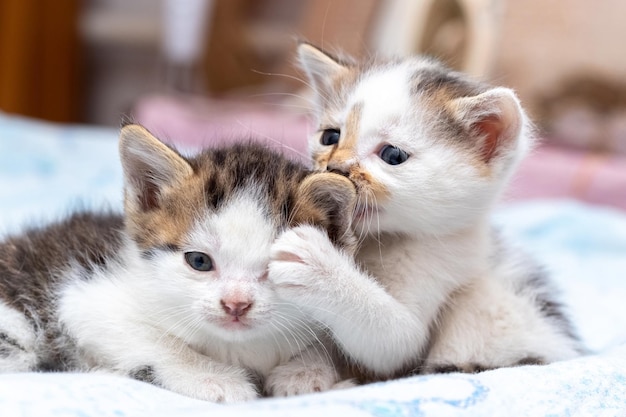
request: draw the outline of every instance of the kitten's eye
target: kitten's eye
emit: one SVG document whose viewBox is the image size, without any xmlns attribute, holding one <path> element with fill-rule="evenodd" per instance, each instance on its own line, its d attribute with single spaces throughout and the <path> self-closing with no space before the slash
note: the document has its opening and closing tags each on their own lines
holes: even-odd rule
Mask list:
<svg viewBox="0 0 626 417">
<path fill-rule="evenodd" d="M 384 145 L 379 152 L 379 157 L 385 162 L 390 165 L 397 165 L 402 163 L 406 161 L 410 156 L 403 150 L 394 146 L 390 145 Z"/>
<path fill-rule="evenodd" d="M 184 255 L 187 263 L 194 269 L 198 271 L 208 271 L 213 270 L 213 264 L 212 260 L 209 255 L 201 252 L 186 252 Z"/>
<path fill-rule="evenodd" d="M 320 141 L 321 144 L 325 146 L 336 145 L 339 141 L 340 135 L 340 131 L 336 129 L 325 129 L 322 134 Z"/>
</svg>

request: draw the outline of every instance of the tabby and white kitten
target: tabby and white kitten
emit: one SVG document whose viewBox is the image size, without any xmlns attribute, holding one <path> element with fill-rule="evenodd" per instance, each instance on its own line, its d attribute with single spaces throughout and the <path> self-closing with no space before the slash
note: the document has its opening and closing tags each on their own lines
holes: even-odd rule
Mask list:
<svg viewBox="0 0 626 417">
<path fill-rule="evenodd" d="M 362 242 L 355 259 L 334 247 L 322 231 L 305 225 L 286 231 L 273 246 L 269 273 L 280 294 L 326 325 L 347 357 L 373 378 L 386 378 L 420 372 L 474 371 L 530 363 L 544 363 L 576 357 L 583 349 L 541 269 L 522 253 L 506 244 L 490 225 L 491 210 L 515 166 L 532 145 L 532 127 L 512 90 L 486 85 L 449 70 L 432 60 L 418 57 L 378 62 L 355 63 L 338 59 L 308 44 L 299 45 L 299 58 L 317 94 L 319 129 L 309 142 L 316 169 L 341 173 L 356 183 L 358 199 L 352 222 Z"/>
<path fill-rule="evenodd" d="M 106 370 L 144 380 L 173 391 L 199 399 L 228 402 L 257 398 L 260 388 L 270 395 L 286 395 L 330 389 L 340 378 L 317 330 L 299 309 L 278 299 L 267 276 L 270 248 L 277 235 L 288 226 L 308 223 L 349 251 L 354 239 L 346 230 L 345 207 L 355 204 L 354 184 L 340 175 L 315 173 L 259 145 L 245 144 L 205 151 L 192 158 L 185 158 L 136 124 L 121 129 L 120 150 L 125 177 L 125 216 L 85 212 L 75 214 L 60 222 L 13 236 L 0 243 L 0 372 Z"/>
</svg>

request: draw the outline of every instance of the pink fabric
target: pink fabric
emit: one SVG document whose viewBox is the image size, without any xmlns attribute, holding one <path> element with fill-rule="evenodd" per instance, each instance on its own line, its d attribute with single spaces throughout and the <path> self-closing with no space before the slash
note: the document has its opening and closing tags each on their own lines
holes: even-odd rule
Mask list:
<svg viewBox="0 0 626 417">
<path fill-rule="evenodd" d="M 133 116 L 135 121 L 143 125 L 160 139 L 184 149 L 192 149 L 243 140 L 253 139 L 262 141 L 285 152 L 290 155 L 303 160 L 308 160 L 306 141 L 310 131 L 310 124 L 306 116 L 285 111 L 271 104 L 248 103 L 231 100 L 213 100 L 184 96 L 177 97 L 167 96 L 149 96 L 137 102 L 133 108 Z"/>
<path fill-rule="evenodd" d="M 146 98 L 137 103 L 134 110 L 135 119 L 159 137 L 180 147 L 192 149 L 235 140 L 254 138 L 274 146 L 303 161 L 307 160 L 306 141 L 311 129 L 307 118 L 270 105 L 237 102 L 230 100 L 215 100 L 196 98 L 155 96 Z M 626 156 L 606 155 L 551 145 L 543 145 L 532 153 L 522 164 L 505 196 L 505 201 L 538 198 L 573 198 L 595 204 L 616 206 L 626 210 Z"/>
<path fill-rule="evenodd" d="M 523 199 L 540 198 L 572 198 L 595 204 L 613 206 L 626 209 L 626 156 L 618 154 L 600 154 L 592 152 L 551 145 L 543 145 L 523 161 L 517 173 L 507 194 L 507 201 Z"/>
</svg>

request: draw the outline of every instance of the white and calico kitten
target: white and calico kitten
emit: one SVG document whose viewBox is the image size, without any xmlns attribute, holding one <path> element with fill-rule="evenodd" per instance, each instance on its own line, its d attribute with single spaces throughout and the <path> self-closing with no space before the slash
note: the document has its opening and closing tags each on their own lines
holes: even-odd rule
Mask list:
<svg viewBox="0 0 626 417">
<path fill-rule="evenodd" d="M 355 231 L 363 240 L 355 258 L 335 248 L 322 232 L 305 225 L 287 231 L 273 244 L 270 275 L 280 294 L 326 325 L 346 356 L 371 378 L 379 379 L 421 372 L 474 371 L 530 363 L 546 363 L 578 356 L 584 351 L 541 269 L 519 251 L 507 245 L 489 224 L 492 207 L 518 162 L 533 144 L 531 124 L 512 90 L 476 82 L 429 59 L 417 57 L 387 61 L 356 62 L 340 60 L 308 44 L 299 45 L 299 58 L 317 95 L 318 131 L 311 137 L 310 148 L 317 170 L 339 172 L 354 181 L 359 199 L 352 220 Z"/>
<path fill-rule="evenodd" d="M 125 177 L 125 215 L 79 212 L 60 222 L 9 237 L 0 243 L 0 372 L 106 370 L 140 379 L 188 396 L 211 401 L 233 402 L 255 399 L 261 390 L 270 395 L 290 395 L 329 389 L 340 379 L 337 371 L 317 329 L 298 308 L 277 298 L 267 275 L 270 247 L 279 232 L 290 226 L 305 223 L 325 229 L 337 244 L 350 250 L 354 239 L 345 229 L 345 207 L 355 203 L 354 185 L 339 175 L 315 173 L 259 145 L 243 144 L 205 151 L 192 158 L 185 158 L 136 124 L 123 127 L 119 146 Z"/>
</svg>

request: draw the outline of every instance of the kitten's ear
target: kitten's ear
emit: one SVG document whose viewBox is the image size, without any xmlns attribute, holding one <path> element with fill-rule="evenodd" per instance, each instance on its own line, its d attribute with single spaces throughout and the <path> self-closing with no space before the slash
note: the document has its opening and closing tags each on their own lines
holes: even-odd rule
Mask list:
<svg viewBox="0 0 626 417">
<path fill-rule="evenodd" d="M 338 59 L 308 43 L 300 43 L 298 47 L 298 57 L 300 65 L 305 71 L 315 90 L 320 94 L 331 87 L 332 80 L 348 71 L 348 66 L 344 63 L 340 62 Z"/>
<path fill-rule="evenodd" d="M 523 126 L 525 122 L 525 117 L 519 101 L 513 91 L 507 88 L 498 87 L 476 96 L 455 99 L 450 102 L 450 107 L 455 117 L 464 127 L 476 142 L 480 156 L 487 163 L 502 152 L 515 147 L 520 137 Z"/>
<path fill-rule="evenodd" d="M 159 207 L 159 199 L 164 187 L 174 185 L 193 174 L 193 169 L 186 160 L 175 151 L 164 144 L 140 125 L 133 124 L 122 127 L 119 144 L 121 160 L 124 172 L 126 199 L 129 204 L 138 205 L 143 212 Z"/>
<path fill-rule="evenodd" d="M 330 238 L 333 242 L 350 252 L 354 251 L 356 244 L 356 238 L 351 230 L 351 221 L 357 198 L 355 186 L 351 181 L 342 175 L 325 172 L 308 175 L 299 187 L 293 219 L 294 223 L 307 223 L 323 227 L 328 233 Z"/>
</svg>

